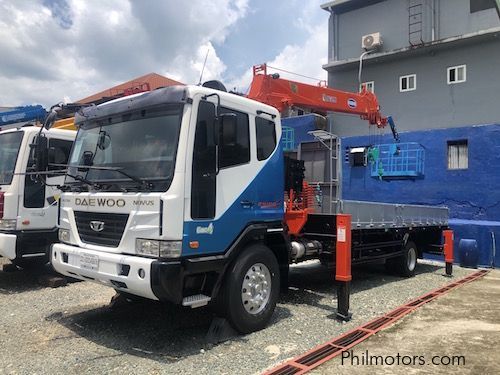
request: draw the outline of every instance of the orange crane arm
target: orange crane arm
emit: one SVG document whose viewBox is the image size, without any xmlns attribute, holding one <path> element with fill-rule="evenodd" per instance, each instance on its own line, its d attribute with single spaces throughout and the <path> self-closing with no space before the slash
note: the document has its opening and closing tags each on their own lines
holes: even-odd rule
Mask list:
<svg viewBox="0 0 500 375">
<path fill-rule="evenodd" d="M 250 87 L 248 98 L 270 105 L 276 108 L 281 112 L 285 109 L 294 106 L 305 108 L 324 115 L 328 112 L 337 112 L 358 115 L 364 120 L 369 121 L 370 125 L 377 125 L 377 127 L 384 127 L 388 123 L 388 119 L 380 114 L 380 108 L 376 96 L 364 87 L 360 93 L 352 93 L 321 86 L 316 86 L 288 80 L 280 78 L 277 74 L 267 75 L 267 64 L 262 64 L 253 66 L 253 80 Z"/>
</svg>

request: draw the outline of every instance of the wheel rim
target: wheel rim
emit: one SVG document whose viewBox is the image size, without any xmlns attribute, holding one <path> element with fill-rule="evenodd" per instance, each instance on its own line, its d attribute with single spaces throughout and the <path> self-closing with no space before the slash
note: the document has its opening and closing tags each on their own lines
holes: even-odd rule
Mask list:
<svg viewBox="0 0 500 375">
<path fill-rule="evenodd" d="M 270 294 L 272 285 L 270 270 L 263 263 L 256 263 L 248 269 L 243 280 L 241 294 L 243 306 L 248 313 L 254 315 L 260 313 L 267 305 L 270 298 Z"/>
<path fill-rule="evenodd" d="M 408 250 L 407 265 L 409 271 L 413 271 L 415 269 L 417 260 L 417 256 L 416 252 L 414 248 L 411 248 Z"/>
</svg>

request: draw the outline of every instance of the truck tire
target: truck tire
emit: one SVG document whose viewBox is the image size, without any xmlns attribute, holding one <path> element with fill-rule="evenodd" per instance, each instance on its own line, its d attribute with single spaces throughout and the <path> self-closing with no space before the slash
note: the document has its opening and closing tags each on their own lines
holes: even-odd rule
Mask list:
<svg viewBox="0 0 500 375">
<path fill-rule="evenodd" d="M 414 276 L 417 265 L 418 251 L 414 242 L 408 241 L 404 249 L 403 255 L 399 257 L 386 260 L 386 268 L 390 271 L 404 277 L 410 277 Z"/>
<path fill-rule="evenodd" d="M 261 244 L 249 245 L 228 269 L 223 288 L 221 302 L 223 313 L 234 328 L 242 335 L 263 329 L 269 321 L 274 311 L 279 296 L 280 284 L 280 271 L 276 257 L 270 249 Z"/>
<path fill-rule="evenodd" d="M 47 256 L 43 257 L 29 258 L 24 259 L 24 258 L 19 259 L 17 258 L 11 261 L 17 267 L 26 270 L 32 270 L 43 269 L 49 262 L 49 260 Z"/>
</svg>

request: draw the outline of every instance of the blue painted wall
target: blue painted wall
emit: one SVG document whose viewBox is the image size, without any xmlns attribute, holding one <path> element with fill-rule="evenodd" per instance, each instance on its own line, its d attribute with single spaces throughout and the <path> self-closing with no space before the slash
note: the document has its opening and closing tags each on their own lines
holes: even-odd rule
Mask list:
<svg viewBox="0 0 500 375">
<path fill-rule="evenodd" d="M 450 208 L 450 225 L 455 231 L 456 252 L 458 253 L 458 243 L 461 238 L 474 238 L 478 240 L 481 253 L 480 261 L 481 265 L 491 265 L 493 261 L 491 232 L 495 233 L 498 245 L 500 242 L 500 170 L 500 124 L 408 132 L 401 133 L 401 142 L 417 142 L 425 147 L 425 175 L 423 179 L 382 181 L 370 175 L 370 167 L 352 167 L 347 163 L 343 163 L 343 199 L 396 203 L 442 205 Z M 468 140 L 469 167 L 465 170 L 447 170 L 447 141 Z M 366 146 L 376 143 L 391 143 L 393 138 L 389 135 L 379 137 L 361 136 L 341 138 L 343 150 L 353 147 Z M 496 253 L 495 266 L 500 266 L 500 251 Z"/>
<path fill-rule="evenodd" d="M 316 130 L 315 123 L 315 115 L 307 115 L 291 117 L 282 119 L 282 125 L 294 129 L 295 145 L 296 150 L 301 142 L 313 141 L 315 138 L 308 134 L 308 132 Z"/>
</svg>

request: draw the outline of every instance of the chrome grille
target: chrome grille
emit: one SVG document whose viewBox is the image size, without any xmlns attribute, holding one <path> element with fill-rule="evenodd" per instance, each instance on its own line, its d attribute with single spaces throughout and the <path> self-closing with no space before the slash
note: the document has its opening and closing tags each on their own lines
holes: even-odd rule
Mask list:
<svg viewBox="0 0 500 375">
<path fill-rule="evenodd" d="M 129 214 L 119 214 L 88 212 L 83 212 L 75 211 L 75 219 L 79 235 L 82 241 L 86 243 L 114 247 L 118 247 L 124 232 Z M 91 222 L 95 222 L 95 221 L 104 223 L 102 231 L 98 232 L 91 228 Z"/>
</svg>

